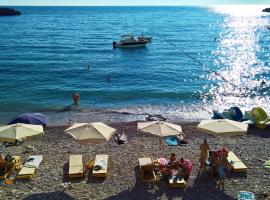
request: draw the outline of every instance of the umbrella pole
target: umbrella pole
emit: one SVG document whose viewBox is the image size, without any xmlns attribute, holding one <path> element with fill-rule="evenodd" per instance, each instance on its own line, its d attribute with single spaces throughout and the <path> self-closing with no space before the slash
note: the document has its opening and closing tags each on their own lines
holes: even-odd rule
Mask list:
<svg viewBox="0 0 270 200">
<path fill-rule="evenodd" d="M 161 150 L 162 149 L 163 149 L 162 143 L 163 145 L 162 138 L 160 136 L 159 140 L 160 145 L 159 145 Z"/>
</svg>

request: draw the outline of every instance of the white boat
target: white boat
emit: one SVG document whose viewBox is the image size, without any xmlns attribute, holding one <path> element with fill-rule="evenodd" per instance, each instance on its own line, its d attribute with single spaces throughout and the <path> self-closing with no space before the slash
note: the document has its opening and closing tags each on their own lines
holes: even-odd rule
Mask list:
<svg viewBox="0 0 270 200">
<path fill-rule="evenodd" d="M 137 37 L 132 36 L 134 35 L 123 35 L 122 37 L 121 35 L 121 40 L 118 42 L 113 42 L 113 48 L 132 48 L 145 47 L 146 45 L 149 41 L 148 39 Z"/>
</svg>

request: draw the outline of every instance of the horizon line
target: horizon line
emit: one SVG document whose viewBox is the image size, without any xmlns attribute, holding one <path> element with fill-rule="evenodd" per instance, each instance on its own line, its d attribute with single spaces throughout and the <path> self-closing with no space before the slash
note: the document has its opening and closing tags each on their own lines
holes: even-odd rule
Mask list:
<svg viewBox="0 0 270 200">
<path fill-rule="evenodd" d="M 170 7 L 187 6 L 202 7 L 221 6 L 270 6 L 270 4 L 209 4 L 211 5 L 207 4 L 174 4 L 170 5 L 166 4 L 162 4 L 154 5 L 156 4 L 138 5 L 134 4 L 128 5 L 124 5 L 120 4 L 122 5 L 0 5 L 0 7 L 7 6 L 11 6 L 9 7 L 15 6 L 19 6 L 24 7 L 22 6 L 40 7 L 47 7 L 45 6 L 53 7 L 51 6 L 60 7 L 133 7 L 131 6 L 140 7 L 155 7 L 166 6 Z"/>
</svg>

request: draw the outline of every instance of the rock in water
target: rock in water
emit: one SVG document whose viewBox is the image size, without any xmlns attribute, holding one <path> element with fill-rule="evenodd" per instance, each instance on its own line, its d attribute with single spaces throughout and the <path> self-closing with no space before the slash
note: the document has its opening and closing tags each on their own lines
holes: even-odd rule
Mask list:
<svg viewBox="0 0 270 200">
<path fill-rule="evenodd" d="M 13 9 L 7 8 L 0 8 L 0 16 L 10 16 L 17 15 L 21 15 L 21 12 L 17 11 Z"/>
</svg>

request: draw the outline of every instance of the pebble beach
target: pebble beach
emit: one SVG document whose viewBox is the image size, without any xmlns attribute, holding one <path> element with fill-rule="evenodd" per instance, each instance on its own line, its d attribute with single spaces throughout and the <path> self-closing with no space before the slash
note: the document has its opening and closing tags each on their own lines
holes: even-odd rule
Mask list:
<svg viewBox="0 0 270 200">
<path fill-rule="evenodd" d="M 43 155 L 43 160 L 34 178 L 30 180 L 15 180 L 14 185 L 7 185 L 3 182 L 0 183 L 0 199 L 86 199 L 97 200 L 101 199 L 112 200 L 123 199 L 140 200 L 155 199 L 204 200 L 209 199 L 225 200 L 236 199 L 238 191 L 249 191 L 256 194 L 256 199 L 270 199 L 270 189 L 269 185 L 270 175 L 270 171 L 262 166 L 263 162 L 269 159 L 270 147 L 269 128 L 262 130 L 250 127 L 247 135 L 239 137 L 216 137 L 204 134 L 196 130 L 197 123 L 176 123 L 182 126 L 188 145 L 184 146 L 167 146 L 164 141 L 161 145 L 159 138 L 150 134 L 137 131 L 137 122 L 126 122 L 124 123 L 111 123 L 109 125 L 126 134 L 128 139 L 128 144 L 118 145 L 112 137 L 107 143 L 101 144 L 81 145 L 70 136 L 63 131 L 69 126 L 59 126 L 45 127 L 45 135 L 27 140 L 22 145 L 8 147 L 3 151 L 12 155 L 20 155 L 23 161 L 31 155 Z M 178 188 L 169 188 L 167 184 L 166 180 L 159 180 L 156 184 L 152 185 L 146 183 L 142 183 L 139 178 L 138 157 L 148 157 L 155 159 L 162 157 L 168 157 L 173 151 L 179 160 L 181 157 L 192 160 L 193 166 L 193 170 L 189 179 L 185 190 Z M 216 150 L 223 146 L 234 152 L 245 164 L 249 168 L 245 174 L 230 173 L 225 183 L 225 190 L 216 188 L 215 178 L 202 175 L 201 177 L 198 176 L 199 168 L 199 146 L 205 138 L 207 139 L 211 150 Z M 90 159 L 94 159 L 97 154 L 109 154 L 108 175 L 106 178 L 92 178 L 91 171 L 86 173 L 85 177 L 71 180 L 66 178 L 69 155 L 82 154 L 84 162 Z"/>
</svg>

